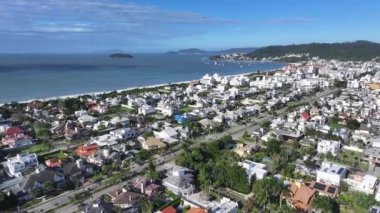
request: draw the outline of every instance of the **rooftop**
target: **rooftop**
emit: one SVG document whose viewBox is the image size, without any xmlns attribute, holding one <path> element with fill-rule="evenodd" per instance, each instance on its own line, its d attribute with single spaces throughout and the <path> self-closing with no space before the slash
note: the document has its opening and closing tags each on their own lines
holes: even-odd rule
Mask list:
<svg viewBox="0 0 380 213">
<path fill-rule="evenodd" d="M 343 166 L 338 165 L 333 163 L 327 162 L 323 162 L 321 166 L 320 171 L 321 171 L 331 174 L 336 174 L 341 175 L 347 168 Z"/>
</svg>

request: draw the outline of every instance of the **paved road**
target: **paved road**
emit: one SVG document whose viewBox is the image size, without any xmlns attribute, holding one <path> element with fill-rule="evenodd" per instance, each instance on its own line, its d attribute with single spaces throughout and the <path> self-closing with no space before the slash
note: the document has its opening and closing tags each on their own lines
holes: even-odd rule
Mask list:
<svg viewBox="0 0 380 213">
<path fill-rule="evenodd" d="M 70 202 L 70 201 L 69 197 L 73 197 L 75 194 L 80 193 L 86 190 L 95 190 L 101 188 L 101 184 L 97 183 L 93 183 L 95 184 L 90 184 L 75 190 L 68 191 L 40 203 L 32 207 L 25 209 L 29 212 L 32 213 L 43 212 L 51 210 Z M 146 169 L 148 165 L 144 163 L 144 165 L 132 167 L 131 172 L 132 173 L 137 173 L 141 172 Z M 103 194 L 108 190 L 112 190 L 114 186 L 110 186 L 100 190 L 99 192 L 103 192 Z M 125 182 L 122 182 L 117 185 L 125 184 Z"/>
</svg>

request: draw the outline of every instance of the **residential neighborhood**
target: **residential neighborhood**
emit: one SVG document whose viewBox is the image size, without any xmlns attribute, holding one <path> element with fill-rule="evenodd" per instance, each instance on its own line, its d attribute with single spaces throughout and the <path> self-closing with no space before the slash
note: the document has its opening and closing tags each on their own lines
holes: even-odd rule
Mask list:
<svg viewBox="0 0 380 213">
<path fill-rule="evenodd" d="M 10 103 L 0 106 L 0 161 L 0 211 L 21 212 L 187 212 L 233 213 L 244 212 L 335 212 L 336 207 L 342 212 L 368 212 L 380 204 L 379 176 L 380 172 L 380 63 L 374 61 L 358 62 L 319 59 L 315 57 L 303 63 L 290 63 L 279 70 L 227 76 L 208 74 L 197 80 L 186 83 L 167 85 L 45 101 L 37 100 L 25 103 Z"/>
</svg>

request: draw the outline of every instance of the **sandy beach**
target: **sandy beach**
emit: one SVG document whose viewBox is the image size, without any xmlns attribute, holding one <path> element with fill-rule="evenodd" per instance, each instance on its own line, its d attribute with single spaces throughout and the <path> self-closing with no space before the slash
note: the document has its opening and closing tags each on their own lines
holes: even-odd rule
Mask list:
<svg viewBox="0 0 380 213">
<path fill-rule="evenodd" d="M 22 101 L 18 101 L 18 103 L 29 103 L 35 101 L 40 101 L 44 102 L 46 101 L 64 99 L 71 98 L 75 98 L 86 95 L 94 96 L 104 94 L 110 93 L 115 91 L 119 93 L 122 92 L 136 89 L 145 88 L 153 88 L 165 86 L 178 84 L 189 83 L 193 81 L 198 81 L 201 79 L 195 79 L 191 80 L 183 81 L 167 83 L 150 85 L 146 86 L 135 87 L 131 87 L 110 91 L 100 91 L 96 92 L 84 93 L 76 94 L 51 97 L 43 98 L 39 98 Z M 252 71 L 254 72 L 247 72 L 238 74 L 226 75 L 222 75 L 220 76 L 228 77 L 232 77 L 241 75 L 245 76 L 257 73 L 257 71 Z M 261 71 L 261 73 L 274 72 L 277 70 L 263 70 L 265 71 Z M 1 103 L 0 106 L 4 104 L 5 103 Z"/>
</svg>

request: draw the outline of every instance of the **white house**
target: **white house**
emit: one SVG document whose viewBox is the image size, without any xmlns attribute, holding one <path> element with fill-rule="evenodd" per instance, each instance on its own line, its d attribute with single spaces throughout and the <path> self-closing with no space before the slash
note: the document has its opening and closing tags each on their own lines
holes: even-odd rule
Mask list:
<svg viewBox="0 0 380 213">
<path fill-rule="evenodd" d="M 354 175 L 350 178 L 347 178 L 345 181 L 349 186 L 352 190 L 354 190 L 362 192 L 368 194 L 373 195 L 377 187 L 378 183 L 378 181 L 376 177 L 371 175 Z"/>
<path fill-rule="evenodd" d="M 91 143 L 94 143 L 98 145 L 99 146 L 109 146 L 116 145 L 118 142 L 118 138 L 116 136 L 109 134 L 105 135 L 103 135 L 96 137 L 92 139 Z"/>
<path fill-rule="evenodd" d="M 326 183 L 338 186 L 340 186 L 341 183 L 344 178 L 346 177 L 347 173 L 347 168 L 344 166 L 342 166 L 328 162 L 322 162 L 322 164 L 319 170 L 317 170 L 317 182 L 319 182 Z"/>
<path fill-rule="evenodd" d="M 14 157 L 8 159 L 6 163 L 9 171 L 10 175 L 15 177 L 19 177 L 21 172 L 28 168 L 33 168 L 37 166 L 38 166 L 38 158 L 36 154 L 34 153 L 30 154 L 28 153 L 24 153 L 22 154 L 18 154 Z"/>
<path fill-rule="evenodd" d="M 231 200 L 227 198 L 223 197 L 219 202 L 212 202 L 210 206 L 211 206 L 211 212 L 214 213 L 237 213 L 238 211 L 238 207 L 239 207 L 238 203 Z"/>
<path fill-rule="evenodd" d="M 0 134 L 4 134 L 8 128 L 9 129 L 11 126 L 7 123 L 2 123 L 4 124 L 0 124 Z M 1 119 L 1 113 L 0 115 L 0 121 Z"/>
<path fill-rule="evenodd" d="M 192 183 L 194 179 L 194 177 L 191 170 L 183 167 L 178 166 L 174 166 L 167 171 L 167 176 L 162 182 L 165 187 L 170 191 L 174 193 L 174 194 L 187 196 L 192 194 L 193 193 L 195 188 L 194 187 Z"/>
<path fill-rule="evenodd" d="M 171 106 L 166 106 L 162 108 L 161 109 L 161 113 L 165 116 L 172 116 L 179 113 L 179 111 L 177 107 Z"/>
<path fill-rule="evenodd" d="M 75 111 L 74 113 L 76 117 L 80 117 L 84 115 L 88 115 L 88 112 L 85 110 L 78 110 L 80 111 Z"/>
<path fill-rule="evenodd" d="M 165 127 L 165 129 L 159 132 L 154 132 L 155 136 L 159 138 L 168 143 L 178 142 L 178 137 L 179 133 L 174 128 L 170 127 Z"/>
<path fill-rule="evenodd" d="M 225 197 L 218 201 L 214 200 L 212 200 L 203 192 L 198 192 L 182 198 L 183 202 L 183 206 L 187 206 L 204 209 L 208 212 L 213 213 L 237 213 L 238 211 L 238 203 L 231 200 Z"/>
<path fill-rule="evenodd" d="M 257 163 L 252 161 L 246 160 L 242 161 L 244 162 L 238 162 L 238 165 L 242 167 L 246 170 L 247 175 L 250 181 L 253 175 L 255 175 L 257 180 L 263 179 L 263 178 L 267 176 L 268 172 L 266 169 L 267 169 L 267 166 L 265 164 Z"/>
<path fill-rule="evenodd" d="M 125 128 L 116 130 L 110 132 L 110 135 L 112 135 L 116 137 L 118 139 L 130 139 L 136 137 L 138 134 L 138 132 L 130 128 Z"/>
<path fill-rule="evenodd" d="M 155 108 L 152 106 L 148 105 L 144 105 L 138 108 L 138 114 L 141 114 L 146 115 L 155 113 Z"/>
<path fill-rule="evenodd" d="M 339 151 L 341 146 L 341 142 L 337 141 L 325 140 L 320 140 L 318 143 L 317 148 L 317 152 L 320 154 L 327 154 L 329 152 L 334 156 L 336 156 L 337 155 Z"/>
<path fill-rule="evenodd" d="M 111 124 L 114 125 L 119 125 L 117 124 L 121 125 L 120 124 L 125 126 L 130 124 L 130 119 L 127 117 L 119 116 L 115 116 L 117 117 L 113 117 L 110 121 Z"/>
<path fill-rule="evenodd" d="M 97 122 L 97 118 L 94 117 L 86 114 L 84 115 L 83 115 L 79 117 L 78 116 L 78 121 L 82 124 L 92 124 Z"/>
<path fill-rule="evenodd" d="M 239 86 L 237 87 L 248 85 L 249 81 L 249 80 L 246 76 L 240 75 L 236 76 L 235 76 L 229 81 L 231 82 L 229 82 L 231 86 Z"/>
</svg>

